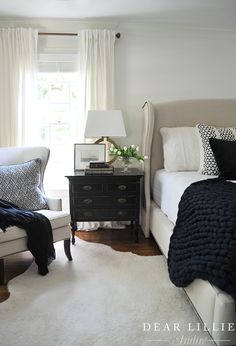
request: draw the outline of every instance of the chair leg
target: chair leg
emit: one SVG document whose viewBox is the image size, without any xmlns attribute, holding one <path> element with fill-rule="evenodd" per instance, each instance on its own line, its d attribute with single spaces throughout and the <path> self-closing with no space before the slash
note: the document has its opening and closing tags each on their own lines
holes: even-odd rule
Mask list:
<svg viewBox="0 0 236 346">
<path fill-rule="evenodd" d="M 3 285 L 4 283 L 4 259 L 2 258 L 0 258 L 0 285 Z"/>
<path fill-rule="evenodd" d="M 64 242 L 64 250 L 67 257 L 69 261 L 72 261 L 72 257 L 70 249 L 70 239 L 65 239 Z"/>
</svg>

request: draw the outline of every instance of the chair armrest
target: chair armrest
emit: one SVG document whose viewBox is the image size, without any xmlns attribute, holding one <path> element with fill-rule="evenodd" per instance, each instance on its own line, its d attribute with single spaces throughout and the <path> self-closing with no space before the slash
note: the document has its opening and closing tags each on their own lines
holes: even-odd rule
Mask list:
<svg viewBox="0 0 236 346">
<path fill-rule="evenodd" d="M 45 196 L 45 199 L 47 204 L 49 208 L 49 210 L 60 211 L 62 210 L 62 200 L 60 198 L 56 198 L 48 197 Z"/>
</svg>

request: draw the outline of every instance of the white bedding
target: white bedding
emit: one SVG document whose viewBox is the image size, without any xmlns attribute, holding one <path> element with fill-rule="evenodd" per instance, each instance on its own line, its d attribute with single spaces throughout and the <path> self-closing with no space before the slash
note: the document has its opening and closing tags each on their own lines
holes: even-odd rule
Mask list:
<svg viewBox="0 0 236 346">
<path fill-rule="evenodd" d="M 168 172 L 163 169 L 156 171 L 153 182 L 153 200 L 158 204 L 162 211 L 166 214 L 170 221 L 171 221 L 175 224 L 177 218 L 178 206 L 179 202 L 184 191 L 189 185 L 197 181 L 204 180 L 210 178 L 215 178 L 216 176 L 203 175 L 199 173 L 194 171 L 178 172 Z"/>
</svg>

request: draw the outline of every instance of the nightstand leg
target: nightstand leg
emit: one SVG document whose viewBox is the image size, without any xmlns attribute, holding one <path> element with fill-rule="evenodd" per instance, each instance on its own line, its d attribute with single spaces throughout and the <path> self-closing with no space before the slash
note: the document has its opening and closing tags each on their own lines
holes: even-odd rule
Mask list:
<svg viewBox="0 0 236 346">
<path fill-rule="evenodd" d="M 4 259 L 2 258 L 0 258 L 0 285 L 3 285 L 4 283 Z"/>
<path fill-rule="evenodd" d="M 134 228 L 135 242 L 138 243 L 139 241 L 139 221 L 135 221 L 134 224 Z"/>
<path fill-rule="evenodd" d="M 72 221 L 71 224 L 72 239 L 72 243 L 74 246 L 75 242 L 75 231 L 77 230 L 77 226 L 76 222 Z"/>
</svg>

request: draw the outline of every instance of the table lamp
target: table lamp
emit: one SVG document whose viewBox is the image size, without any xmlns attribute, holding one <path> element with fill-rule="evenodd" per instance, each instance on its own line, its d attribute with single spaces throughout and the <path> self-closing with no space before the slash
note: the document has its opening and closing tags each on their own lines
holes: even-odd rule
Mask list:
<svg viewBox="0 0 236 346">
<path fill-rule="evenodd" d="M 108 143 L 112 143 L 115 147 L 117 144 L 109 137 L 126 137 L 126 133 L 122 114 L 122 110 L 89 110 L 87 116 L 84 135 L 85 135 L 85 138 L 99 138 L 94 142 L 97 144 L 103 142 L 106 144 L 106 158 L 108 162 Z M 109 162 L 114 161 L 113 159 Z"/>
</svg>

